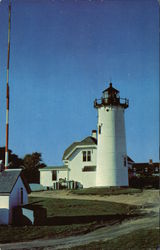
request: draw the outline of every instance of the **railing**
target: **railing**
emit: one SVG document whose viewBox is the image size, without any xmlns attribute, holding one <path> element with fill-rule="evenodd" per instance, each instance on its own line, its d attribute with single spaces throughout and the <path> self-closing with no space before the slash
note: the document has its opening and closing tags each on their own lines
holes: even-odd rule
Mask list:
<svg viewBox="0 0 160 250">
<path fill-rule="evenodd" d="M 119 105 L 125 107 L 123 108 L 127 108 L 129 105 L 129 100 L 126 98 L 108 97 L 110 98 L 107 98 L 95 99 L 94 103 L 94 107 L 97 107 L 95 108 L 107 105 L 114 105 L 118 106 Z"/>
</svg>

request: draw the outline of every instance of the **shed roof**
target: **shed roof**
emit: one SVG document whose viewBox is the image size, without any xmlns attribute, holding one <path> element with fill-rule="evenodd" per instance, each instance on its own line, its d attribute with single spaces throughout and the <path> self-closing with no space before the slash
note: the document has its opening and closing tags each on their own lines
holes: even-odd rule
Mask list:
<svg viewBox="0 0 160 250">
<path fill-rule="evenodd" d="M 93 137 L 89 136 L 87 137 L 81 141 L 79 142 L 75 142 L 70 145 L 64 152 L 63 157 L 62 159 L 64 160 L 68 154 L 78 146 L 85 146 L 89 145 L 87 146 L 93 145 L 97 145 L 97 139 L 96 139 Z"/>
<path fill-rule="evenodd" d="M 54 170 L 67 171 L 68 169 L 68 167 L 66 166 L 48 166 L 46 167 L 38 170 L 41 171 L 49 171 Z"/>
<path fill-rule="evenodd" d="M 0 194 L 10 194 L 12 191 L 19 177 L 20 176 L 25 187 L 28 193 L 32 192 L 31 191 L 30 188 L 23 175 L 21 171 L 21 169 L 10 169 L 0 172 Z"/>
</svg>

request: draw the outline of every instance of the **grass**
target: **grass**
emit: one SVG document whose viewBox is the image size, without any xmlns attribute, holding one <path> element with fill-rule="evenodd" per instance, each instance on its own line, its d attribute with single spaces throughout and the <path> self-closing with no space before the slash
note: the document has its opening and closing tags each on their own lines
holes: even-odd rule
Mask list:
<svg viewBox="0 0 160 250">
<path fill-rule="evenodd" d="M 41 205 L 47 209 L 47 216 L 81 216 L 96 215 L 100 215 L 121 214 L 126 214 L 137 207 L 129 205 L 124 204 L 111 202 L 101 201 L 78 200 L 56 199 L 49 198 L 29 197 L 29 198 L 29 202 L 36 202 Z"/>
<path fill-rule="evenodd" d="M 59 199 L 31 197 L 29 199 L 30 202 L 34 202 L 41 205 L 47 209 L 47 219 L 50 224 L 47 224 L 43 226 L 25 226 L 21 227 L 9 226 L 0 226 L 0 243 L 24 241 L 43 238 L 51 238 L 64 237 L 72 235 L 83 234 L 94 230 L 98 227 L 103 226 L 106 222 L 101 221 L 101 217 L 99 221 L 97 220 L 100 216 L 108 216 L 109 219 L 112 220 L 112 216 L 119 216 L 133 212 L 136 208 L 135 206 L 131 206 L 127 205 L 110 202 L 98 201 L 76 200 Z M 58 217 L 58 222 L 62 222 L 62 225 L 52 225 L 56 222 Z M 92 219 L 88 222 L 88 217 Z M 81 218 L 77 217 L 81 216 Z"/>
<path fill-rule="evenodd" d="M 71 225 L 53 226 L 25 226 L 21 227 L 7 226 L 0 226 L 0 243 L 4 244 L 5 243 L 17 242 L 30 241 L 37 239 L 46 239 L 63 237 L 77 235 L 86 233 L 93 230 L 96 226 L 96 224 L 94 223 L 89 223 L 85 224 L 75 224 Z"/>
<path fill-rule="evenodd" d="M 113 188 L 109 187 L 104 187 L 106 188 L 87 188 L 76 190 L 72 190 L 71 193 L 79 195 L 98 195 L 102 196 L 109 195 L 113 195 L 128 194 L 132 194 L 130 195 L 137 193 L 141 193 L 142 191 L 141 189 L 131 188 L 123 188 L 111 187 Z"/>
<path fill-rule="evenodd" d="M 151 228 L 153 229 L 148 229 L 138 230 L 124 235 L 115 239 L 109 240 L 105 242 L 96 242 L 86 245 L 81 246 L 75 247 L 70 248 L 70 250 L 81 250 L 79 249 L 88 250 L 125 250 L 123 249 L 132 250 L 155 250 L 160 249 L 160 248 L 157 247 L 160 247 L 160 233 L 158 229 L 157 229 Z"/>
</svg>

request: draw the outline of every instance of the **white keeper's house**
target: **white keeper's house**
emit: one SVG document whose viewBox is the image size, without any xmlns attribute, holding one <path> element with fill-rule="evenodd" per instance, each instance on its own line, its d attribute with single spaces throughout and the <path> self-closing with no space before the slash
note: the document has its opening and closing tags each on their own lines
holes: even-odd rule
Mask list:
<svg viewBox="0 0 160 250">
<path fill-rule="evenodd" d="M 82 187 L 91 187 L 96 185 L 96 166 L 97 144 L 97 140 L 94 136 L 96 135 L 96 131 L 93 131 L 93 134 L 80 142 L 75 142 L 68 147 L 65 151 L 63 157 L 64 166 L 58 167 L 48 167 L 40 169 L 40 184 L 46 187 L 52 187 L 54 183 L 55 182 L 56 182 L 60 179 L 72 180 L 76 182 L 78 182 L 84 186 Z"/>
<path fill-rule="evenodd" d="M 3 170 L 3 172 L 1 168 L 0 175 L 0 224 L 12 224 L 13 218 L 13 209 L 18 206 L 20 205 L 24 205 L 28 203 L 28 194 L 30 193 L 30 189 L 28 184 L 25 180 L 22 174 L 21 169 L 11 169 Z"/>
<path fill-rule="evenodd" d="M 119 91 L 112 87 L 112 83 L 110 83 L 109 87 L 103 91 L 101 99 L 94 101 L 94 106 L 98 112 L 97 130 L 93 130 L 91 135 L 79 142 L 72 143 L 65 151 L 63 155 L 63 166 L 40 168 L 40 184 L 46 187 L 53 187 L 54 183 L 59 181 L 61 179 L 80 183 L 85 188 L 99 186 L 128 186 L 128 169 L 129 159 L 127 155 L 126 148 L 125 126 L 124 117 L 124 112 L 127 107 L 128 109 L 128 99 L 120 98 Z"/>
</svg>

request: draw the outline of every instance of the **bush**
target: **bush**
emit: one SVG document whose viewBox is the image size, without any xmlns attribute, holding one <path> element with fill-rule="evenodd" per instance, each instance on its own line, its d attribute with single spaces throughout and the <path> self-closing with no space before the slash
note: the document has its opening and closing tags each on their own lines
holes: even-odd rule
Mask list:
<svg viewBox="0 0 160 250">
<path fill-rule="evenodd" d="M 146 188 L 152 188 L 159 189 L 160 185 L 160 181 L 158 176 L 143 176 L 139 177 L 135 176 L 136 177 L 131 177 L 129 180 L 129 186 L 133 188 L 141 188 L 139 189 Z"/>
</svg>

